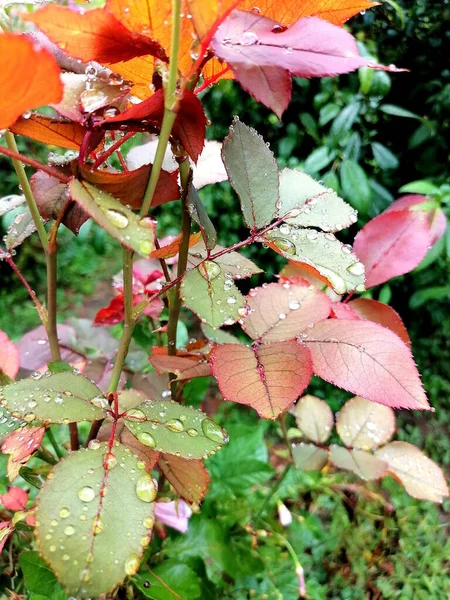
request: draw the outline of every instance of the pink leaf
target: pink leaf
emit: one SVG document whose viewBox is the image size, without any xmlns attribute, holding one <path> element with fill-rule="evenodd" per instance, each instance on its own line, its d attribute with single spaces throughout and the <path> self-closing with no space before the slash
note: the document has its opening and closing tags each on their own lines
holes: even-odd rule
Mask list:
<svg viewBox="0 0 450 600">
<path fill-rule="evenodd" d="M 312 374 L 311 356 L 306 348 L 295 341 L 284 341 L 284 342 L 248 347 L 243 345 L 231 344 L 220 345 L 213 348 L 210 359 L 212 373 L 216 379 L 224 399 L 250 406 L 256 410 L 263 418 L 274 419 L 294 402 L 307 386 Z"/>
<path fill-rule="evenodd" d="M 8 435 L 1 447 L 2 453 L 11 455 L 11 459 L 15 462 L 20 462 L 31 455 L 39 448 L 45 433 L 45 427 L 29 427 L 25 429 L 20 429 Z"/>
<path fill-rule="evenodd" d="M 355 253 L 366 267 L 366 289 L 381 284 L 392 278 L 409 272 L 419 264 L 427 253 L 431 243 L 430 229 L 426 214 L 420 211 L 401 210 L 401 211 L 384 213 L 369 221 L 356 236 L 353 247 Z"/>
<path fill-rule="evenodd" d="M 8 491 L 4 494 L 0 495 L 0 502 L 9 510 L 16 511 L 25 509 L 28 499 L 28 493 L 20 488 L 18 487 L 10 487 Z"/>
<path fill-rule="evenodd" d="M 411 347 L 411 342 L 407 331 L 399 314 L 391 307 L 383 303 L 367 298 L 359 298 L 352 301 L 348 304 L 360 319 L 372 321 L 381 325 L 389 329 L 398 335 L 407 346 Z"/>
<path fill-rule="evenodd" d="M 188 356 L 171 356 L 154 354 L 154 355 L 150 356 L 149 361 L 155 368 L 158 375 L 165 373 L 173 373 L 177 375 L 176 380 L 187 380 L 198 377 L 210 376 L 210 366 L 203 356 L 194 355 Z"/>
<path fill-rule="evenodd" d="M 0 370 L 4 372 L 9 378 L 15 378 L 19 369 L 20 357 L 19 350 L 14 343 L 10 341 L 8 337 L 4 332 L 0 330 Z"/>
<path fill-rule="evenodd" d="M 392 407 L 426 410 L 430 408 L 415 364 L 410 350 L 396 334 L 378 324 L 367 321 L 344 321 L 333 319 L 318 323 L 313 329 L 309 331 L 304 339 L 305 344 L 311 351 L 314 373 L 329 382 L 364 398 Z"/>
<path fill-rule="evenodd" d="M 283 284 L 275 283 L 252 290 L 247 298 L 247 304 L 249 311 L 243 322 L 243 329 L 254 339 L 259 339 L 264 342 L 277 342 L 296 338 L 310 323 L 314 323 L 327 318 L 330 311 L 330 302 L 326 295 L 315 289 L 287 282 Z"/>
<path fill-rule="evenodd" d="M 444 212 L 438 207 L 427 208 L 426 205 L 430 200 L 426 196 L 413 194 L 415 195 L 407 195 L 393 202 L 383 213 L 402 211 L 404 209 L 410 209 L 422 204 L 424 205 L 424 212 L 427 212 L 430 226 L 431 241 L 431 245 L 434 245 L 445 233 L 447 226 L 447 218 Z"/>
<path fill-rule="evenodd" d="M 212 41 L 212 48 L 217 57 L 227 62 L 231 67 L 236 78 L 247 91 L 271 109 L 280 117 L 288 105 L 291 95 L 291 75 L 309 78 L 314 77 L 334 76 L 352 71 L 362 66 L 376 66 L 367 59 L 360 57 L 355 40 L 348 32 L 321 19 L 314 17 L 300 19 L 287 28 L 272 20 L 254 12 L 247 12 L 236 10 L 219 27 Z"/>
<path fill-rule="evenodd" d="M 34 371 L 39 370 L 52 360 L 47 334 L 43 325 L 25 334 L 18 343 L 18 347 L 20 352 L 20 366 L 24 369 Z M 72 351 L 69 347 L 75 347 L 76 343 L 75 330 L 70 326 L 62 324 L 58 324 L 57 328 L 58 332 L 58 337 L 61 347 L 61 360 L 70 363 L 78 363 L 83 359 L 80 355 Z"/>
</svg>

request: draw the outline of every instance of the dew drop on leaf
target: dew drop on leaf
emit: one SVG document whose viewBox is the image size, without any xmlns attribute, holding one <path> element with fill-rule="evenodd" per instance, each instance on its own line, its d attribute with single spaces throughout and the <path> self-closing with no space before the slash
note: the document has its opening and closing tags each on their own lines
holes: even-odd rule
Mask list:
<svg viewBox="0 0 450 600">
<path fill-rule="evenodd" d="M 223 443 L 227 443 L 229 439 L 228 433 L 221 427 L 212 421 L 211 419 L 206 418 L 202 421 L 201 425 L 203 433 L 207 438 L 213 441 L 221 444 Z"/>
<path fill-rule="evenodd" d="M 64 519 L 69 517 L 70 515 L 70 511 L 67 507 L 63 507 L 60 511 L 59 513 L 60 517 Z"/>
<path fill-rule="evenodd" d="M 112 224 L 119 229 L 124 229 L 128 226 L 129 222 L 128 217 L 124 214 L 117 210 L 111 209 L 106 209 L 102 208 L 103 211 Z"/>
<path fill-rule="evenodd" d="M 93 500 L 95 497 L 95 492 L 92 487 L 87 486 L 83 486 L 78 492 L 78 496 L 81 500 L 85 502 L 89 502 Z"/>
<path fill-rule="evenodd" d="M 356 262 L 351 265 L 347 268 L 347 271 L 352 274 L 357 276 L 362 275 L 364 274 L 365 270 L 364 264 L 360 262 Z"/>
<path fill-rule="evenodd" d="M 221 269 L 219 265 L 215 263 L 210 261 L 205 261 L 207 262 L 204 262 L 200 271 L 204 277 L 209 279 L 212 280 L 219 276 L 221 272 Z"/>
<path fill-rule="evenodd" d="M 166 428 L 174 432 L 180 432 L 184 431 L 184 426 L 181 420 L 177 419 L 171 419 L 165 423 Z"/>
<path fill-rule="evenodd" d="M 88 445 L 88 448 L 92 450 L 97 450 L 99 449 L 101 445 L 99 440 L 95 439 L 94 439 L 90 441 Z"/>
<path fill-rule="evenodd" d="M 133 419 L 145 421 L 146 419 L 144 412 L 139 409 L 131 409 L 126 412 L 126 418 L 131 419 Z"/>
<path fill-rule="evenodd" d="M 296 300 L 291 300 L 290 302 L 289 300 L 288 306 L 290 310 L 296 310 L 300 308 L 300 303 Z"/>
<path fill-rule="evenodd" d="M 289 240 L 281 238 L 277 238 L 272 240 L 275 245 L 279 249 L 287 254 L 291 255 L 295 255 L 296 253 L 296 248 L 294 244 L 294 243 Z"/>
<path fill-rule="evenodd" d="M 154 518 L 151 516 L 144 518 L 143 523 L 144 527 L 145 527 L 148 529 L 152 529 L 154 525 Z"/>
<path fill-rule="evenodd" d="M 124 566 L 125 574 L 130 576 L 135 574 L 139 570 L 140 560 L 138 555 L 134 553 L 133 553 L 129 555 L 125 561 Z"/>
<path fill-rule="evenodd" d="M 157 493 L 157 488 L 152 478 L 149 474 L 145 473 L 138 478 L 136 485 L 136 493 L 139 499 L 143 501 L 149 503 L 154 501 L 156 497 Z"/>
<path fill-rule="evenodd" d="M 64 529 L 64 533 L 68 536 L 72 536 L 75 532 L 75 528 L 73 526 L 69 525 Z"/>
<path fill-rule="evenodd" d="M 197 430 L 193 428 L 189 428 L 187 431 L 187 434 L 192 437 L 196 437 L 198 435 L 198 431 Z"/>
<path fill-rule="evenodd" d="M 151 448 L 156 448 L 156 442 L 152 435 L 150 433 L 146 432 L 138 432 L 136 436 L 137 439 L 143 444 Z"/>
</svg>

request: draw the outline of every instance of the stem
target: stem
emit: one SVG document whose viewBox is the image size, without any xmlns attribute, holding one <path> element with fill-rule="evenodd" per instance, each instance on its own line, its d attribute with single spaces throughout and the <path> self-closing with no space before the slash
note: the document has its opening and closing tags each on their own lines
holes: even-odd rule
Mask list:
<svg viewBox="0 0 450 600">
<path fill-rule="evenodd" d="M 168 355 L 176 355 L 176 335 L 181 306 L 181 298 L 179 293 L 180 289 L 181 279 L 186 271 L 189 247 L 189 242 L 191 226 L 191 217 L 187 207 L 188 188 L 190 167 L 186 156 L 184 161 L 180 163 L 180 175 L 182 190 L 182 221 L 181 225 L 182 231 L 182 238 L 180 244 L 177 274 L 177 283 L 171 296 L 167 334 L 168 338 Z"/>
<path fill-rule="evenodd" d="M 97 158 L 94 163 L 90 168 L 92 170 L 96 169 L 104 162 L 116 151 L 120 148 L 122 144 L 135 135 L 135 132 L 129 132 L 125 136 L 118 140 L 106 151 Z"/>
<path fill-rule="evenodd" d="M 28 283 L 23 275 L 9 254 L 5 253 L 0 254 L 0 258 L 5 260 L 16 274 L 30 296 L 36 307 L 41 321 L 45 328 L 47 326 L 47 314 L 45 309 L 42 305 L 37 297 L 35 292 Z"/>
<path fill-rule="evenodd" d="M 61 459 L 64 455 L 59 446 L 50 428 L 46 430 L 46 434 L 48 439 L 54 450 L 59 459 Z"/>
<path fill-rule="evenodd" d="M 58 462 L 52 454 L 47 450 L 41 446 L 37 451 L 36 450 L 35 456 L 41 460 L 51 465 L 56 465 Z"/>
<path fill-rule="evenodd" d="M 51 167 L 51 166 L 40 163 L 40 162 L 25 156 L 21 154 L 16 150 L 13 149 L 13 147 L 7 148 L 0 146 L 0 153 L 11 158 L 34 168 L 37 170 L 40 170 L 57 179 L 63 183 L 70 183 L 71 178 L 58 170 Z M 6 140 L 8 133 L 14 140 L 15 145 L 15 140 L 13 134 L 9 131 L 4 135 Z"/>
<path fill-rule="evenodd" d="M 167 86 L 165 92 L 165 109 L 171 112 L 177 103 L 176 91 L 178 72 L 178 66 L 181 32 L 181 0 L 172 0 L 172 29 L 169 72 Z"/>
<path fill-rule="evenodd" d="M 285 467 L 279 478 L 275 480 L 268 495 L 267 496 L 261 508 L 258 512 L 255 518 L 255 522 L 259 520 L 265 511 L 270 501 L 276 492 L 287 475 L 289 471 L 292 466 L 292 463 L 288 463 Z"/>
<path fill-rule="evenodd" d="M 41 243 L 41 244 L 45 251 L 47 250 L 47 234 L 39 213 L 36 202 L 29 183 L 22 161 L 22 156 L 20 159 L 16 158 L 12 158 L 12 162 L 18 178 L 20 186 L 24 195 L 38 233 Z M 5 138 L 8 148 L 14 153 L 19 154 L 14 135 L 8 130 L 5 134 Z"/>
</svg>

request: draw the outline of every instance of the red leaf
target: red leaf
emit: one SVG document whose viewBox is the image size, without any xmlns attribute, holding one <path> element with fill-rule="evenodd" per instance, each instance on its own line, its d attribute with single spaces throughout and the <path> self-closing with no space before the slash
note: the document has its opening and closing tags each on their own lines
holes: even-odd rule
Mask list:
<svg viewBox="0 0 450 600">
<path fill-rule="evenodd" d="M 129 30 L 112 14 L 105 9 L 98 9 L 76 12 L 66 7 L 51 5 L 47 5 L 34 13 L 24 15 L 23 18 L 36 24 L 48 37 L 52 41 L 71 56 L 86 61 L 97 61 L 103 64 L 111 64 L 128 61 L 136 57 L 147 55 L 154 56 L 162 60 L 167 60 L 164 50 L 157 41 L 135 32 Z"/>
<path fill-rule="evenodd" d="M 422 260 L 426 254 L 431 243 L 430 230 L 426 215 L 420 211 L 400 210 L 402 211 L 384 213 L 369 221 L 357 235 L 354 242 L 353 247 L 355 253 L 366 268 L 366 289 L 381 284 L 394 277 L 407 273 L 416 267 Z"/>
<path fill-rule="evenodd" d="M 124 205 L 128 205 L 135 210 L 141 209 L 143 200 L 152 168 L 151 165 L 146 165 L 134 171 L 113 173 L 105 171 L 91 171 L 88 166 L 80 165 L 80 172 L 82 179 L 92 184 L 115 197 Z M 175 176 L 163 170 L 162 169 L 151 206 L 157 206 L 180 198 L 180 192 L 177 181 Z"/>
<path fill-rule="evenodd" d="M 13 124 L 21 114 L 31 109 L 61 100 L 63 88 L 60 78 L 60 70 L 54 57 L 46 50 L 38 47 L 32 39 L 25 36 L 6 33 L 1 33 L 0 38 L 0 130 L 7 128 Z"/>
<path fill-rule="evenodd" d="M 189 460 L 183 457 L 178 457 L 174 455 L 162 454 L 157 462 L 162 472 L 175 490 L 183 499 L 190 503 L 194 503 L 198 504 L 202 501 L 210 482 L 210 478 L 202 460 Z"/>
<path fill-rule="evenodd" d="M 298 20 L 288 28 L 281 28 L 278 22 L 255 13 L 236 10 L 220 25 L 212 41 L 212 48 L 215 54 L 230 65 L 236 78 L 247 91 L 264 104 L 273 110 L 280 118 L 289 103 L 291 95 L 291 75 L 309 78 L 331 76 L 349 72 L 368 64 L 368 60 L 359 56 L 355 40 L 349 33 L 321 19 L 310 17 Z"/>
<path fill-rule="evenodd" d="M 206 117 L 201 103 L 193 93 L 186 91 L 181 99 L 176 119 L 171 133 L 181 144 L 192 159 L 196 162 L 203 148 L 204 144 L 206 125 Z M 139 131 L 161 126 L 164 110 L 164 93 L 162 89 L 157 91 L 154 95 L 140 103 L 135 105 L 113 118 L 106 120 L 102 123 L 104 127 L 114 123 L 130 123 L 137 122 Z M 144 119 L 144 124 L 140 123 Z"/>
<path fill-rule="evenodd" d="M 4 332 L 0 330 L 0 371 L 2 371 L 9 377 L 13 379 L 15 378 L 19 369 L 20 359 L 19 350 L 14 343 L 10 341 L 8 337 Z"/>
<path fill-rule="evenodd" d="M 28 119 L 22 118 L 18 119 L 11 128 L 11 132 L 29 137 L 37 141 L 50 145 L 55 145 L 64 148 L 78 150 L 83 140 L 86 130 L 83 126 L 77 123 L 68 123 L 61 120 L 38 114 L 32 114 Z"/>
<path fill-rule="evenodd" d="M 99 310 L 96 315 L 93 322 L 94 326 L 113 325 L 120 323 L 124 320 L 124 294 L 119 294 L 113 298 L 108 306 Z"/>
<path fill-rule="evenodd" d="M 430 226 L 431 241 L 431 245 L 434 245 L 445 233 L 447 226 L 447 218 L 445 214 L 437 205 L 431 208 L 427 207 L 429 200 L 428 198 L 422 195 L 407 195 L 393 202 L 383 213 L 396 212 L 406 209 L 410 209 L 415 207 L 420 210 L 419 205 L 423 204 L 424 206 L 423 212 L 427 213 Z"/>
<path fill-rule="evenodd" d="M 224 399 L 250 406 L 256 410 L 263 418 L 274 419 L 294 402 L 307 386 L 312 374 L 312 367 L 310 353 L 306 348 L 295 341 L 285 341 L 278 343 L 248 347 L 243 345 L 229 344 L 215 346 L 211 353 L 210 361 L 212 373 L 216 379 Z"/>
<path fill-rule="evenodd" d="M 12 462 L 21 462 L 35 452 L 41 443 L 45 432 L 45 427 L 30 427 L 18 430 L 8 435 L 1 447 L 2 453 L 11 455 Z"/>
<path fill-rule="evenodd" d="M 150 363 L 154 366 L 158 375 L 165 373 L 173 373 L 177 375 L 176 380 L 188 380 L 197 377 L 201 377 L 210 376 L 210 366 L 203 356 L 174 356 L 152 355 L 149 359 Z"/>
<path fill-rule="evenodd" d="M 47 334 L 45 329 L 42 325 L 25 334 L 18 343 L 18 347 L 20 352 L 20 367 L 27 370 L 35 371 L 40 369 L 52 360 Z M 58 324 L 57 328 L 58 332 L 58 337 L 61 347 L 61 360 L 70 364 L 79 363 L 82 357 L 78 354 L 69 349 L 76 346 L 76 339 L 75 330 L 70 326 L 62 324 Z"/>
<path fill-rule="evenodd" d="M 327 318 L 330 312 L 330 301 L 325 294 L 315 289 L 286 282 L 284 284 L 274 283 L 251 290 L 247 298 L 248 314 L 244 319 L 243 328 L 253 339 L 259 339 L 264 342 L 277 342 L 296 338 L 310 323 L 314 323 Z"/>
<path fill-rule="evenodd" d="M 311 351 L 314 373 L 334 385 L 373 401 L 392 407 L 426 410 L 429 406 L 419 375 L 410 350 L 398 336 L 384 327 L 368 321 L 357 321 L 332 319 L 318 323 L 306 335 L 304 342 Z"/>
<path fill-rule="evenodd" d="M 391 307 L 383 303 L 367 298 L 359 298 L 350 302 L 347 306 L 350 306 L 358 317 L 364 320 L 368 320 L 379 324 L 389 329 L 398 335 L 407 346 L 411 347 L 411 342 L 407 331 L 398 313 Z"/>
<path fill-rule="evenodd" d="M 22 489 L 18 487 L 10 487 L 8 491 L 4 494 L 0 495 L 0 501 L 8 510 L 17 511 L 25 509 L 28 499 L 28 493 Z"/>
</svg>

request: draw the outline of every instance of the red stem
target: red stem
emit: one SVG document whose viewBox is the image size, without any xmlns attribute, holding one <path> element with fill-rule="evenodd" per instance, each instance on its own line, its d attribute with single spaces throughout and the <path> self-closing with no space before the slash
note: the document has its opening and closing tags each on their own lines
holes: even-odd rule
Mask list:
<svg viewBox="0 0 450 600">
<path fill-rule="evenodd" d="M 206 80 L 198 87 L 193 91 L 196 95 L 200 93 L 208 87 L 216 82 L 221 77 L 231 69 L 228 66 L 225 68 L 217 74 L 210 78 Z"/>
<path fill-rule="evenodd" d="M 100 166 L 104 162 L 126 141 L 132 137 L 136 132 L 129 132 L 122 138 L 113 144 L 109 149 L 99 156 L 92 166 L 90 167 L 93 171 Z"/>
<path fill-rule="evenodd" d="M 3 154 L 9 157 L 20 161 L 38 170 L 40 170 L 57 179 L 63 183 L 67 184 L 71 181 L 71 177 L 67 176 L 58 170 L 27 157 L 21 154 L 4 147 L 0 145 L 0 154 Z"/>
<path fill-rule="evenodd" d="M 36 307 L 40 318 L 44 326 L 47 320 L 47 319 L 45 310 L 40 302 L 37 297 L 36 294 L 20 271 L 10 255 L 7 253 L 0 254 L 0 259 L 4 259 L 8 263 L 12 269 L 16 274 L 30 296 Z"/>
</svg>

